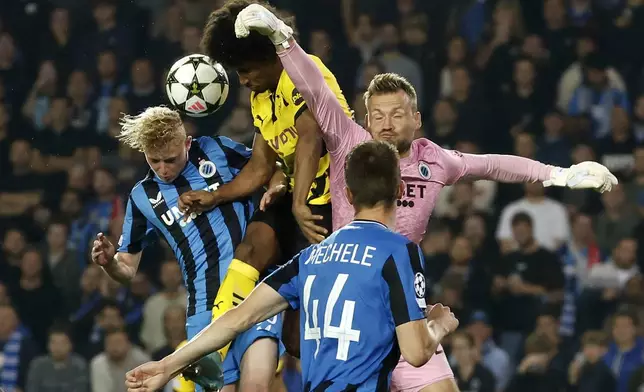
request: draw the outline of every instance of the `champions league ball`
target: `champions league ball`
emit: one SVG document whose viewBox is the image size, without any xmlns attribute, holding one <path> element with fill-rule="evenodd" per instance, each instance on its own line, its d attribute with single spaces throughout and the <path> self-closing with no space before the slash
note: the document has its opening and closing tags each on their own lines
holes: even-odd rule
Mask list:
<svg viewBox="0 0 644 392">
<path fill-rule="evenodd" d="M 203 117 L 213 113 L 222 107 L 227 98 L 229 90 L 229 82 L 227 74 L 221 64 L 214 62 L 207 56 L 199 54 L 193 54 L 176 61 L 169 71 L 166 80 L 166 94 L 171 104 L 177 109 L 191 117 Z"/>
</svg>

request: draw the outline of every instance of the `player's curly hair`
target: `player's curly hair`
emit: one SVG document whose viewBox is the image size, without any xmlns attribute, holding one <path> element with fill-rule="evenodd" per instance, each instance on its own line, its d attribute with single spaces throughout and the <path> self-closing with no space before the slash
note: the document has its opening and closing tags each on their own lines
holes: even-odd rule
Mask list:
<svg viewBox="0 0 644 392">
<path fill-rule="evenodd" d="M 220 63 L 226 67 L 238 68 L 245 63 L 263 63 L 277 61 L 277 56 L 274 45 L 269 38 L 254 31 L 250 32 L 249 36 L 244 38 L 237 38 L 235 34 L 234 25 L 237 16 L 243 9 L 252 4 L 260 4 L 284 21 L 289 27 L 293 28 L 295 34 L 294 18 L 285 15 L 263 0 L 230 0 L 220 8 L 212 12 L 207 21 L 202 35 L 201 46 L 203 53 L 209 56 L 212 60 Z"/>
<path fill-rule="evenodd" d="M 178 112 L 167 107 L 163 106 L 150 107 L 136 116 L 124 115 L 120 121 L 121 131 L 117 138 L 133 149 L 143 152 L 161 149 L 174 142 L 185 140 L 186 135 L 181 118 Z"/>
</svg>

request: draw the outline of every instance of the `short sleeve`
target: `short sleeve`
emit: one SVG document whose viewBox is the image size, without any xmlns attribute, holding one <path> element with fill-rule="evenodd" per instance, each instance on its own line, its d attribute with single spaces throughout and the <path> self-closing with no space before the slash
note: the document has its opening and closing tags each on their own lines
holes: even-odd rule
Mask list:
<svg viewBox="0 0 644 392">
<path fill-rule="evenodd" d="M 424 310 L 426 307 L 425 298 L 426 288 L 426 282 L 423 270 L 423 258 L 419 246 L 410 242 L 404 248 L 390 256 L 386 261 L 383 267 L 382 274 L 384 280 L 387 286 L 389 294 L 389 306 L 396 326 L 404 324 L 408 322 L 425 318 Z"/>
<path fill-rule="evenodd" d="M 263 283 L 267 284 L 276 291 L 288 302 L 290 307 L 295 310 L 299 309 L 299 264 L 300 254 L 299 254 L 264 279 Z"/>
<path fill-rule="evenodd" d="M 138 208 L 131 194 L 127 204 L 121 236 L 118 242 L 118 252 L 134 254 L 141 251 L 150 243 L 156 239 L 156 232 L 153 227 Z"/>
<path fill-rule="evenodd" d="M 244 145 L 236 142 L 226 137 L 219 137 L 215 139 L 223 153 L 227 161 L 228 166 L 233 176 L 236 176 L 248 162 L 251 156 L 252 150 Z"/>
</svg>

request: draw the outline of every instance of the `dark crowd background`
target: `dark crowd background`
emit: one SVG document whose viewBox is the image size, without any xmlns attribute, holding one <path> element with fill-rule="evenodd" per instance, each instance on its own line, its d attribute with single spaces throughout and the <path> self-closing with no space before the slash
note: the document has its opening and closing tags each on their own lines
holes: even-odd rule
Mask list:
<svg viewBox="0 0 644 392">
<path fill-rule="evenodd" d="M 364 118 L 363 90 L 374 75 L 385 71 L 403 74 L 417 87 L 424 124 L 419 134 L 445 147 L 478 153 L 510 153 L 565 167 L 586 160 L 598 160 L 619 176 L 621 183 L 608 194 L 543 188 L 540 184 L 506 185 L 486 181 L 462 182 L 443 191 L 423 243 L 432 301 L 450 305 L 461 321 L 461 330 L 444 345 L 462 391 L 563 391 L 632 392 L 644 390 L 644 153 L 644 7 L 643 0 L 282 0 L 273 3 L 295 15 L 304 48 L 321 58 L 335 74 L 359 120 Z M 7 392 L 66 391 L 123 392 L 123 373 L 144 361 L 166 355 L 184 338 L 185 302 L 181 272 L 169 249 L 161 244 L 145 251 L 140 272 L 128 288 L 119 286 L 89 262 L 89 244 L 97 232 L 107 232 L 113 241 L 119 237 L 127 193 L 148 169 L 142 155 L 116 143 L 120 113 L 137 113 L 149 106 L 166 103 L 163 83 L 166 70 L 181 56 L 199 52 L 200 30 L 208 13 L 223 2 L 207 0 L 1 0 L 0 5 L 0 232 L 0 387 Z M 186 128 L 192 135 L 224 135 L 250 145 L 254 136 L 247 91 L 240 90 L 231 71 L 233 91 L 221 112 L 202 120 L 186 119 Z M 288 391 L 299 391 L 297 362 L 289 359 L 283 375 Z"/>
</svg>

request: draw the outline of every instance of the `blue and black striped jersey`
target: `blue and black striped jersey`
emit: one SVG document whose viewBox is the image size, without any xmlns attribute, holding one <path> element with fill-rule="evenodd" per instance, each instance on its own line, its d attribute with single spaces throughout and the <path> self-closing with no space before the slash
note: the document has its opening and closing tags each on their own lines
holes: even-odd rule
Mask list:
<svg viewBox="0 0 644 392">
<path fill-rule="evenodd" d="M 234 250 L 243 238 L 250 217 L 253 212 L 253 205 L 250 199 L 220 205 L 210 211 L 185 220 L 177 205 L 179 196 L 189 190 L 216 190 L 220 185 L 232 181 L 249 159 L 251 150 L 225 137 L 202 137 L 194 139 L 188 153 L 188 162 L 178 178 L 171 183 L 162 182 L 151 170 L 146 178 L 133 187 L 128 201 L 122 235 L 119 241 L 118 252 L 138 253 L 151 241 L 160 235 L 168 242 L 182 268 L 184 281 L 188 292 L 188 316 L 212 309 L 213 302 L 233 256 Z"/>
<path fill-rule="evenodd" d="M 418 246 L 378 222 L 355 220 L 320 243 L 306 249 L 263 281 L 288 301 L 291 307 L 300 310 L 300 349 L 304 391 L 388 391 L 391 373 L 399 360 L 400 353 L 395 334 L 396 326 L 425 317 L 425 280 L 423 272 L 423 257 Z"/>
</svg>

